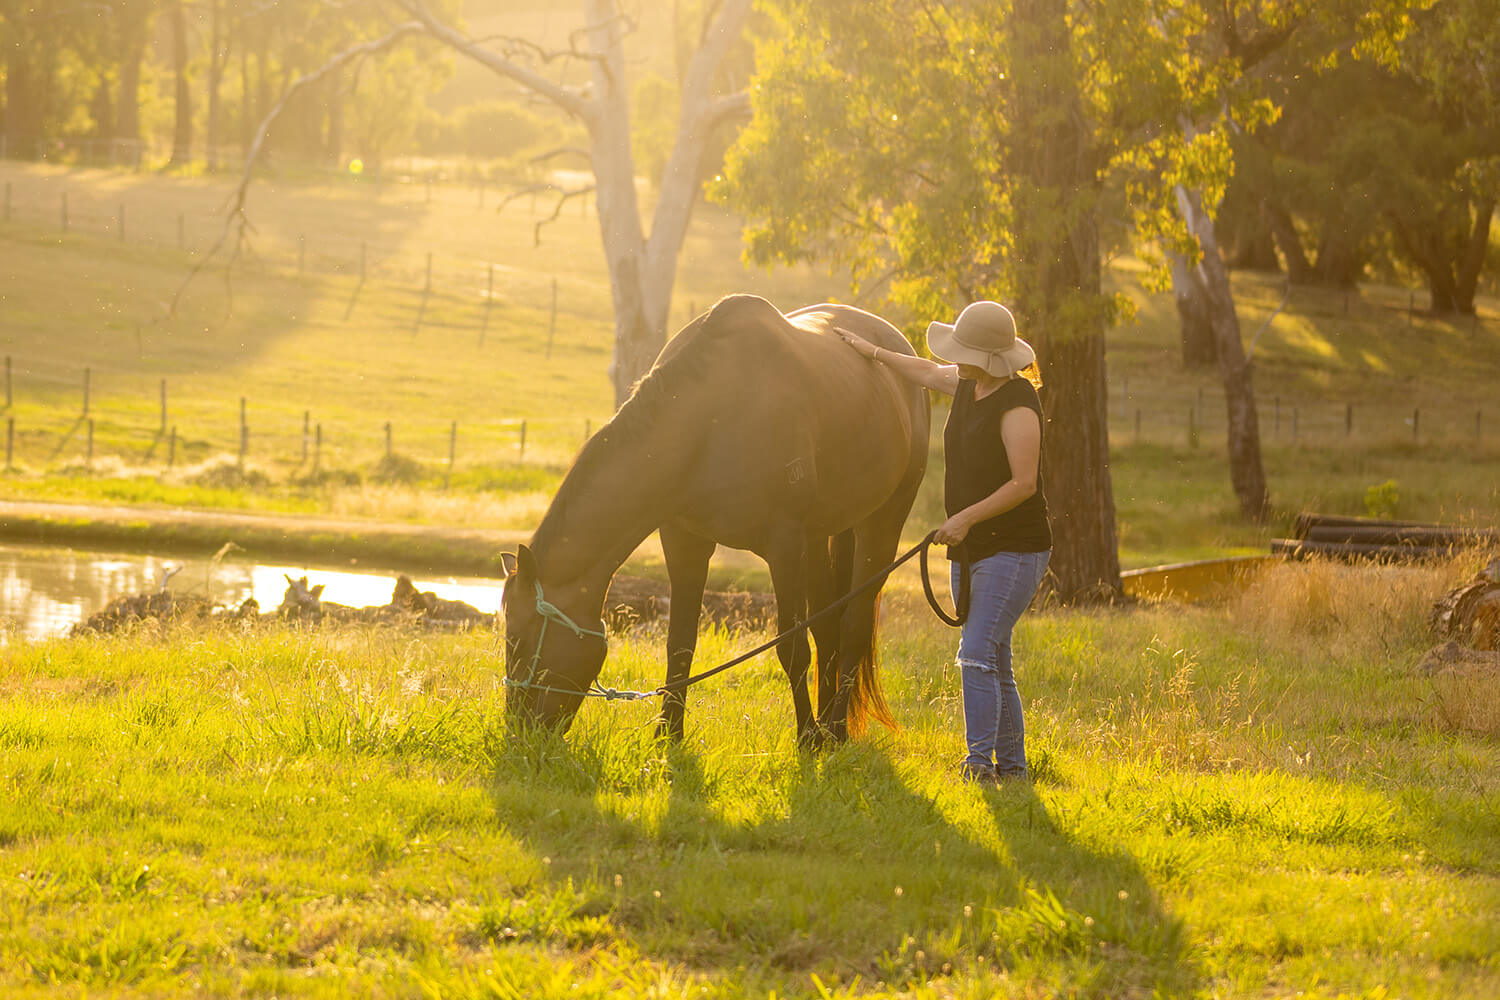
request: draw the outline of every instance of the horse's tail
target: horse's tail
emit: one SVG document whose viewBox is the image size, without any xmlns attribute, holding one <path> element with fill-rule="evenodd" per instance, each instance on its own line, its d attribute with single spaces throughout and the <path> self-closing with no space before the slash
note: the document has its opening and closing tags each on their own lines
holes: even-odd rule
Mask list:
<svg viewBox="0 0 1500 1000">
<path fill-rule="evenodd" d="M 847 723 L 849 736 L 858 736 L 866 730 L 868 720 L 872 718 L 891 729 L 896 728 L 895 720 L 881 692 L 878 679 L 877 642 L 880 611 L 880 594 L 877 590 L 872 609 L 868 646 L 857 651 L 858 660 L 848 702 Z M 853 576 L 854 562 L 853 558 L 854 538 L 852 530 L 836 538 L 834 544 L 834 563 L 839 592 L 848 593 L 854 585 Z M 846 655 L 853 655 L 856 651 L 850 650 Z"/>
</svg>

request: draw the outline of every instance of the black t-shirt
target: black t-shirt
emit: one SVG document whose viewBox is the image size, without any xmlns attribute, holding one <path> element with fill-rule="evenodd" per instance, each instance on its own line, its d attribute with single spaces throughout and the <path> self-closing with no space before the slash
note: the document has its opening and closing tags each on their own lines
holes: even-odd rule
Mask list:
<svg viewBox="0 0 1500 1000">
<path fill-rule="evenodd" d="M 975 400 L 975 381 L 960 379 L 944 432 L 945 461 L 945 509 L 949 517 L 989 496 L 1013 477 L 1000 428 L 1004 413 L 1021 406 L 1034 410 L 1042 421 L 1042 408 L 1035 388 L 1026 378 L 1013 378 L 982 399 Z M 1050 550 L 1052 542 L 1045 499 L 1041 488 L 1039 467 L 1037 492 L 1012 509 L 973 526 L 961 546 L 949 546 L 949 558 L 972 562 L 1000 552 L 1036 552 Z"/>
</svg>

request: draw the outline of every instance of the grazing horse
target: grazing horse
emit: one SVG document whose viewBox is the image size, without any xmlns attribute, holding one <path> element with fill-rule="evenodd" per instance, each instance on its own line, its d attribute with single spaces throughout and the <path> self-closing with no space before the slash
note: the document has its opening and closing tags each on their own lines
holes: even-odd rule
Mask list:
<svg viewBox="0 0 1500 1000">
<path fill-rule="evenodd" d="M 737 295 L 724 298 L 674 337 L 616 415 L 589 441 L 565 478 L 528 546 L 520 546 L 506 580 L 502 605 L 506 622 L 507 714 L 566 729 L 605 661 L 602 606 L 613 573 L 652 531 L 658 530 L 671 586 L 667 665 L 668 686 L 689 676 L 710 558 L 718 544 L 753 551 L 768 563 L 776 597 L 779 631 L 785 631 L 883 569 L 892 559 L 926 466 L 931 409 L 926 392 L 856 354 L 832 329 L 848 328 L 890 352 L 913 353 L 895 326 L 849 305 L 817 305 L 784 315 L 762 297 Z M 893 724 L 877 685 L 874 660 L 877 587 L 812 626 L 819 656 L 818 713 L 813 713 L 807 682 L 811 653 L 805 630 L 777 644 L 777 654 L 791 684 L 799 740 L 805 745 L 859 734 L 867 717 Z M 659 730 L 675 740 L 683 736 L 686 694 L 679 686 L 664 695 Z"/>
</svg>

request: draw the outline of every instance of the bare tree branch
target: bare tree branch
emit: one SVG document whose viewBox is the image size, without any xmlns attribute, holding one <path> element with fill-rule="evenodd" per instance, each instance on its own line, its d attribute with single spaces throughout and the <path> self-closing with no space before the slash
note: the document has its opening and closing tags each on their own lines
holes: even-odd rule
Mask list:
<svg viewBox="0 0 1500 1000">
<path fill-rule="evenodd" d="M 351 48 L 337 54 L 317 70 L 299 77 L 289 86 L 261 123 L 247 154 L 240 181 L 225 207 L 226 218 L 224 229 L 210 250 L 197 262 L 171 299 L 168 316 L 174 316 L 183 293 L 202 269 L 219 253 L 235 224 L 239 223 L 235 251 L 230 263 L 237 258 L 246 238 L 246 229 L 250 226 L 244 208 L 255 164 L 259 157 L 270 128 L 294 96 L 304 88 L 341 69 L 348 64 L 384 50 L 409 35 L 423 32 L 423 26 L 416 22 L 406 22 L 380 38 Z"/>
<path fill-rule="evenodd" d="M 554 83 L 534 70 L 511 59 L 482 47 L 472 39 L 437 18 L 421 0 L 396 0 L 399 6 L 420 21 L 424 29 L 434 37 L 492 70 L 521 84 L 530 90 L 545 97 L 568 113 L 586 122 L 592 122 L 599 113 L 597 105 L 577 91 L 566 88 Z"/>
<path fill-rule="evenodd" d="M 540 246 L 541 232 L 543 226 L 556 220 L 560 215 L 563 205 L 572 198 L 587 195 L 595 190 L 594 184 L 578 189 L 562 192 L 550 216 L 537 222 L 534 228 L 534 246 Z"/>
<path fill-rule="evenodd" d="M 528 162 L 537 163 L 565 155 L 577 155 L 589 160 L 591 154 L 587 148 L 575 146 L 556 148 L 530 157 Z"/>
</svg>

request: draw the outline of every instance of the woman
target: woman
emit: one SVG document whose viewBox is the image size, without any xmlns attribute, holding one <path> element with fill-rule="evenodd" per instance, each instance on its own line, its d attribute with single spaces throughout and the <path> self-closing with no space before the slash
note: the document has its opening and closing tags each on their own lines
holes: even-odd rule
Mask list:
<svg viewBox="0 0 1500 1000">
<path fill-rule="evenodd" d="M 936 542 L 947 544 L 955 594 L 963 572 L 970 573 L 970 604 L 957 655 L 961 671 L 968 753 L 961 771 L 970 780 L 992 781 L 1027 777 L 1022 708 L 1012 669 L 1011 635 L 1015 624 L 1032 599 L 1047 568 L 1052 543 L 1046 506 L 1039 482 L 1042 424 L 1034 350 L 1017 336 L 1013 315 L 1000 303 L 981 300 L 966 307 L 953 325 L 933 322 L 927 331 L 930 350 L 947 364 L 885 350 L 841 329 L 839 335 L 860 353 L 910 381 L 954 397 L 944 434 L 946 469 L 944 490 L 947 519 L 936 531 Z"/>
</svg>

